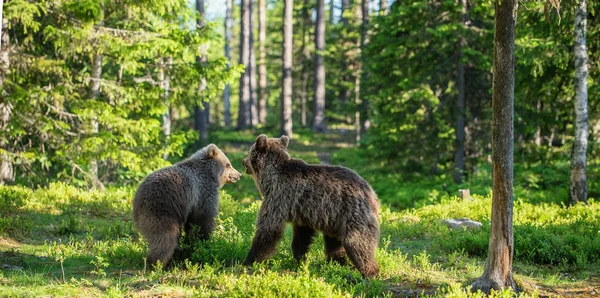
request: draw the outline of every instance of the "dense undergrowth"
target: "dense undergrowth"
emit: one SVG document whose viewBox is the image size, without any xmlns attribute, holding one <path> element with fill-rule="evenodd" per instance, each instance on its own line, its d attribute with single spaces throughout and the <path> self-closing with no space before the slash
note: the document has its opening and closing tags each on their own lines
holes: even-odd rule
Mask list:
<svg viewBox="0 0 600 298">
<path fill-rule="evenodd" d="M 252 180 L 247 174 L 237 184 L 224 186 L 221 197 L 221 210 L 216 231 L 210 241 L 190 243 L 182 241 L 173 271 L 147 271 L 144 264 L 146 245 L 134 229 L 131 219 L 131 200 L 135 187 L 110 188 L 104 192 L 86 190 L 59 183 L 35 190 L 19 186 L 0 186 L 0 296 L 133 296 L 282 297 L 402 296 L 430 295 L 454 297 L 481 296 L 467 293 L 467 286 L 482 273 L 487 253 L 491 199 L 484 171 L 466 185 L 454 186 L 444 177 L 428 178 L 409 175 L 405 180 L 400 173 L 385 173 L 383 167 L 364 158 L 364 153 L 355 149 L 345 149 L 333 154 L 332 161 L 350 166 L 372 183 L 383 203 L 381 215 L 381 241 L 376 255 L 381 268 L 380 278 L 365 281 L 352 266 L 342 266 L 325 261 L 322 237 L 317 238 L 304 263 L 298 264 L 291 255 L 291 229 L 287 229 L 275 256 L 265 263 L 246 268 L 240 265 L 249 249 L 255 226 L 256 213 L 261 203 Z M 520 189 L 517 183 L 514 221 L 515 231 L 515 275 L 524 296 L 567 294 L 592 294 L 599 284 L 600 246 L 600 203 L 592 199 L 589 204 L 567 207 L 560 203 L 560 188 L 544 180 L 545 189 Z M 256 135 L 230 132 L 215 140 L 230 158 L 234 166 L 241 170 L 241 161 Z M 291 155 L 318 163 L 317 150 L 332 150 L 336 142 L 329 139 L 313 139 L 300 133 L 291 145 Z M 483 222 L 482 230 L 454 231 L 440 224 L 441 219 L 466 217 Z M 448 195 L 460 187 L 469 187 L 473 195 L 468 200 Z M 517 180 L 527 177 L 528 173 L 518 173 Z M 496 296 L 511 297 L 506 291 Z"/>
</svg>

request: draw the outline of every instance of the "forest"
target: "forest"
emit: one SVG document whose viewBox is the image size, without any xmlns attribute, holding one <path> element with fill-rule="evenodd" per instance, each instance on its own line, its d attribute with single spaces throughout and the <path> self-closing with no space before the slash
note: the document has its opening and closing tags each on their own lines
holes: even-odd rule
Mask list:
<svg viewBox="0 0 600 298">
<path fill-rule="evenodd" d="M 599 1 L 575 0 L 410 0 L 406 1 L 380 0 L 2 0 L 0 12 L 0 297 L 189 297 L 581 297 L 600 297 L 600 84 L 600 42 Z M 259 135 L 290 137 L 289 155 L 312 164 L 339 165 L 353 170 L 371 185 L 381 202 L 379 243 L 375 254 L 380 271 L 378 277 L 365 278 L 351 265 L 328 261 L 322 251 L 327 237 L 317 236 L 302 263 L 294 260 L 292 226 L 287 227 L 273 257 L 264 262 L 246 266 L 242 264 L 252 245 L 263 200 L 252 175 L 244 173 L 243 160 Z M 240 181 L 222 186 L 214 231 L 208 240 L 180 241 L 171 268 L 150 268 L 145 262 L 149 244 L 134 225 L 131 206 L 137 188 L 149 174 L 184 160 L 209 144 L 216 144 L 242 175 Z"/>
</svg>

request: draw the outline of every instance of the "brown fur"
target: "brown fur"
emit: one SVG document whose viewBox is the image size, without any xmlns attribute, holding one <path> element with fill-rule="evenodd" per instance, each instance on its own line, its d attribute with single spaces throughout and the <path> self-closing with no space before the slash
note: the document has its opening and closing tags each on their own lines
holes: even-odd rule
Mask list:
<svg viewBox="0 0 600 298">
<path fill-rule="evenodd" d="M 241 174 L 233 168 L 224 153 L 215 144 L 210 144 L 187 159 L 169 167 L 161 169 L 149 175 L 138 188 L 133 201 L 133 215 L 135 226 L 149 243 L 149 250 L 146 263 L 151 267 L 160 261 L 164 267 L 170 266 L 173 253 L 177 246 L 182 227 L 186 230 L 186 235 L 192 234 L 192 227 L 197 226 L 198 239 L 208 239 L 214 228 L 214 221 L 219 209 L 218 197 L 220 188 L 227 183 L 234 183 L 240 178 Z"/>
<path fill-rule="evenodd" d="M 268 259 L 275 251 L 276 245 L 282 236 L 285 224 L 290 222 L 293 226 L 293 235 L 292 248 L 294 257 L 299 261 L 303 259 L 313 240 L 316 230 L 324 233 L 325 253 L 329 259 L 344 263 L 346 254 L 364 277 L 376 277 L 379 271 L 375 256 L 375 251 L 378 245 L 379 233 L 378 215 L 379 211 L 379 202 L 375 193 L 367 182 L 350 169 L 338 166 L 306 164 L 303 160 L 290 158 L 287 151 L 288 137 L 268 138 L 261 134 L 249 151 L 249 155 L 242 161 L 247 173 L 252 175 L 258 188 L 264 199 L 257 218 L 257 228 L 250 251 L 244 263 L 246 265 Z"/>
</svg>

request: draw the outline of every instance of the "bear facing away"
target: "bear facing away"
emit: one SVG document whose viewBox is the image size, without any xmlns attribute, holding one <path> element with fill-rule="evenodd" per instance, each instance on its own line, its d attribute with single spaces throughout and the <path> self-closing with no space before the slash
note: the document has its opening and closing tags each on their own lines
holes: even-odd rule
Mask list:
<svg viewBox="0 0 600 298">
<path fill-rule="evenodd" d="M 291 158 L 287 151 L 289 139 L 286 135 L 279 138 L 269 138 L 261 134 L 250 148 L 248 156 L 242 161 L 247 173 L 252 175 L 258 189 L 264 198 L 257 219 L 256 230 L 251 249 L 244 263 L 246 265 L 266 260 L 274 254 L 277 243 L 283 235 L 285 224 L 290 222 L 293 226 L 292 250 L 295 259 L 299 261 L 303 259 L 313 241 L 316 231 L 322 232 L 324 236 L 325 250 L 328 259 L 344 263 L 346 254 L 364 277 L 378 276 L 379 270 L 375 257 L 375 251 L 378 245 L 379 235 L 378 215 L 379 211 L 379 202 L 375 193 L 368 183 L 352 170 L 340 166 L 318 165 L 307 164 L 303 160 Z"/>
<path fill-rule="evenodd" d="M 234 169 L 225 154 L 214 144 L 210 144 L 197 152 L 187 159 L 168 167 L 159 170 L 151 174 L 142 182 L 138 188 L 133 201 L 133 218 L 136 227 L 149 243 L 149 251 L 146 259 L 149 266 L 154 266 L 159 260 L 164 267 L 170 266 L 173 254 L 177 246 L 182 227 L 188 237 L 192 231 L 192 227 L 197 226 L 198 238 L 203 240 L 208 239 L 214 228 L 214 222 L 219 210 L 219 190 L 224 184 L 237 182 L 241 178 L 241 173 Z"/>
</svg>

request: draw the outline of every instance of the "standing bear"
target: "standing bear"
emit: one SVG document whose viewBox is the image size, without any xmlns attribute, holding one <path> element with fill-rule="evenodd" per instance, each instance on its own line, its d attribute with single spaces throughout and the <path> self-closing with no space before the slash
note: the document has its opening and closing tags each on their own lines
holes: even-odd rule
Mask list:
<svg viewBox="0 0 600 298">
<path fill-rule="evenodd" d="M 210 144 L 197 152 L 189 158 L 169 167 L 161 169 L 149 175 L 138 188 L 133 201 L 133 218 L 136 227 L 149 243 L 149 251 L 146 259 L 149 266 L 154 266 L 159 260 L 164 267 L 170 266 L 173 253 L 177 246 L 182 227 L 189 238 L 193 226 L 197 226 L 198 237 L 203 240 L 208 239 L 214 228 L 214 222 L 219 210 L 219 190 L 225 183 L 234 183 L 240 179 L 241 174 L 233 168 L 227 156 L 214 144 Z"/>
<path fill-rule="evenodd" d="M 291 223 L 293 227 L 292 251 L 295 259 L 301 262 L 313 241 L 316 231 L 322 232 L 324 236 L 325 250 L 327 258 L 344 264 L 346 254 L 364 277 L 376 277 L 379 271 L 375 256 L 375 251 L 378 245 L 379 233 L 378 215 L 379 211 L 379 202 L 375 193 L 368 183 L 352 170 L 339 166 L 306 164 L 303 160 L 291 158 L 287 151 L 289 139 L 286 135 L 279 138 L 269 138 L 261 134 L 250 148 L 248 156 L 242 161 L 247 173 L 252 175 L 258 189 L 264 198 L 259 211 L 256 226 L 256 231 L 250 251 L 244 263 L 246 265 L 266 260 L 274 254 L 277 243 L 282 236 L 286 223 Z"/>
</svg>

